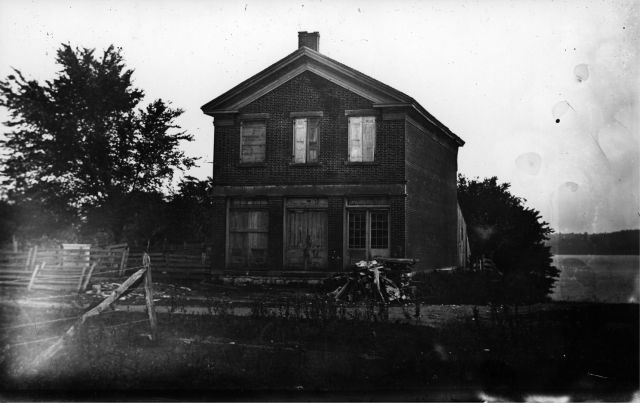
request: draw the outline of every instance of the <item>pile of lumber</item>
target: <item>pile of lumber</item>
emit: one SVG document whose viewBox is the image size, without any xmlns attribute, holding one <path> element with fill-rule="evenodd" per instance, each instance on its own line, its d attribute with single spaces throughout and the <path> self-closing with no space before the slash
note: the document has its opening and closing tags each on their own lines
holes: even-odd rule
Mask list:
<svg viewBox="0 0 640 403">
<path fill-rule="evenodd" d="M 384 303 L 399 302 L 408 302 L 411 298 L 409 279 L 411 275 L 411 268 L 417 261 L 410 259 L 402 259 L 381 258 L 371 261 L 361 261 L 355 264 L 351 271 L 337 274 L 327 280 L 328 284 L 338 284 L 337 288 L 328 294 L 339 301 L 357 302 L 362 301 L 376 301 Z"/>
</svg>

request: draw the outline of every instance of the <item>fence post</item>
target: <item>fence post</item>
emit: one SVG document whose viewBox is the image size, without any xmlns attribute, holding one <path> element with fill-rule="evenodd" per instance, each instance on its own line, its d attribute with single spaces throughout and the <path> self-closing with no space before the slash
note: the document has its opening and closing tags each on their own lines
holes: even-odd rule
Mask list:
<svg viewBox="0 0 640 403">
<path fill-rule="evenodd" d="M 122 255 L 119 270 L 119 275 L 123 277 L 127 264 L 129 247 L 128 249 L 128 245 L 127 247 L 125 247 L 122 253 Z"/>
<path fill-rule="evenodd" d="M 143 255 L 143 265 L 146 269 L 145 282 L 145 291 L 146 305 L 148 313 L 150 323 L 151 333 L 151 340 L 155 342 L 157 339 L 157 320 L 153 297 L 152 273 L 150 263 L 150 258 L 146 251 Z"/>
</svg>

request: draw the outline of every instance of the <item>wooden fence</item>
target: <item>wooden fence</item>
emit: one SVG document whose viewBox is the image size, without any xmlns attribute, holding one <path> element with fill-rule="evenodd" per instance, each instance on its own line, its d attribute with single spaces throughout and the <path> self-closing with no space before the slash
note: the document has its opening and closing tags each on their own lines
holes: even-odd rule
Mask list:
<svg viewBox="0 0 640 403">
<path fill-rule="evenodd" d="M 0 286 L 16 286 L 36 290 L 83 290 L 91 283 L 110 279 L 114 281 L 129 274 L 133 270 L 141 267 L 143 252 L 130 252 L 123 244 L 112 248 L 68 249 L 41 249 L 33 247 L 23 252 L 0 251 Z M 210 277 L 210 262 L 206 256 L 198 255 L 150 253 L 151 265 L 157 280 L 171 282 L 200 282 Z"/>
<path fill-rule="evenodd" d="M 209 278 L 211 271 L 210 267 L 211 265 L 208 257 L 200 255 L 174 254 L 157 252 L 159 253 L 149 253 L 151 263 L 156 281 L 180 281 L 189 282 L 193 281 L 198 282 Z M 128 256 L 127 267 L 133 267 L 141 264 L 143 252 L 131 252 Z"/>
</svg>

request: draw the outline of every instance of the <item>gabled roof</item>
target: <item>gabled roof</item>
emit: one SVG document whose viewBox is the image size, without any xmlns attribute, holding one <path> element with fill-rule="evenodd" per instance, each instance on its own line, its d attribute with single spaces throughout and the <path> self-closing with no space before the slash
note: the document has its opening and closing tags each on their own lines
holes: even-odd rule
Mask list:
<svg viewBox="0 0 640 403">
<path fill-rule="evenodd" d="M 236 113 L 243 107 L 302 73 L 306 71 L 312 72 L 369 100 L 377 107 L 401 107 L 412 108 L 426 120 L 441 130 L 444 134 L 452 139 L 460 146 L 464 144 L 463 140 L 453 133 L 411 97 L 379 81 L 307 47 L 303 46 L 287 56 L 229 90 L 201 107 L 204 113 L 211 116 L 223 114 Z"/>
</svg>

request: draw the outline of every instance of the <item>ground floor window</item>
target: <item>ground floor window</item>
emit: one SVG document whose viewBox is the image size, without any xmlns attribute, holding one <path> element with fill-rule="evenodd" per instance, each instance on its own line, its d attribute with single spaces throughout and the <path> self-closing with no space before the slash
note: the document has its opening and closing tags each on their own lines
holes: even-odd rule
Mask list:
<svg viewBox="0 0 640 403">
<path fill-rule="evenodd" d="M 368 260 L 376 256 L 389 256 L 389 213 L 388 209 L 376 208 L 360 208 L 347 208 L 347 264 L 362 260 Z"/>
<path fill-rule="evenodd" d="M 370 222 L 370 245 L 372 249 L 389 249 L 389 220 L 387 211 L 373 211 L 369 212 Z"/>
<path fill-rule="evenodd" d="M 256 267 L 255 268 L 265 267 L 267 263 L 268 245 L 269 232 L 268 234 L 269 217 L 268 212 L 265 208 L 267 202 L 259 201 L 234 200 L 231 203 L 228 216 L 229 220 L 229 263 L 230 267 L 237 268 Z"/>
</svg>

